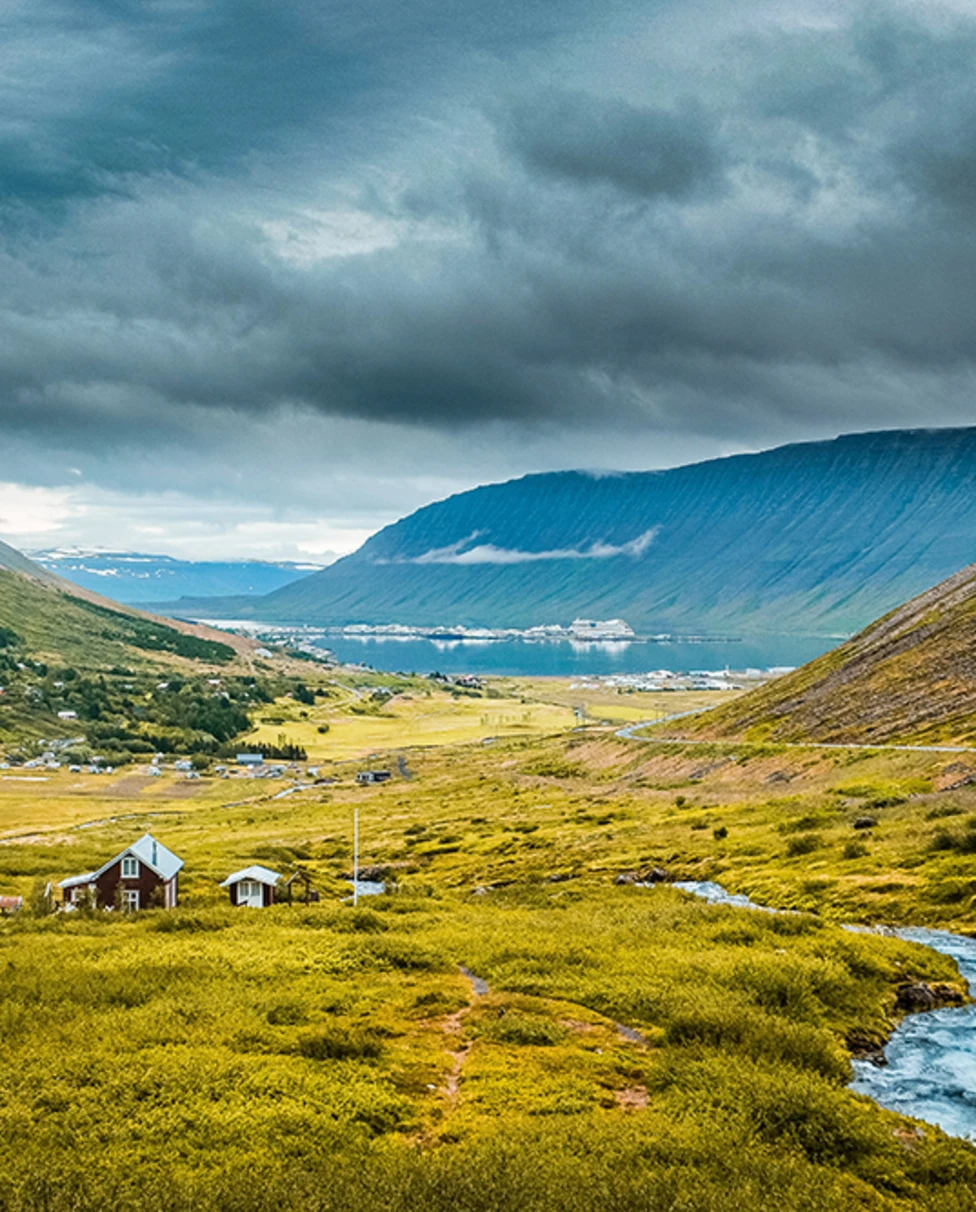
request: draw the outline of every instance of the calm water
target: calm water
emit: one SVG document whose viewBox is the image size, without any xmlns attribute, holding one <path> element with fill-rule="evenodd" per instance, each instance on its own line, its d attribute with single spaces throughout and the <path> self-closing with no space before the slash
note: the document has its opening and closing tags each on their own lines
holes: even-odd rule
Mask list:
<svg viewBox="0 0 976 1212">
<path fill-rule="evenodd" d="M 428 673 L 582 677 L 588 675 L 640 673 L 661 669 L 682 673 L 694 670 L 744 669 L 802 665 L 840 642 L 822 637 L 786 636 L 736 642 L 672 643 L 599 642 L 591 643 L 508 641 L 438 641 L 426 639 L 356 638 L 330 634 L 321 640 L 321 646 L 330 649 L 342 662 L 363 663 L 382 671 Z"/>
<path fill-rule="evenodd" d="M 883 1052 L 887 1063 L 883 1068 L 865 1060 L 855 1060 L 853 1090 L 869 1096 L 885 1108 L 941 1126 L 948 1134 L 976 1140 L 976 1004 L 908 1015 L 896 1029 Z M 976 983 L 976 939 L 934 929 L 907 927 L 884 931 L 897 938 L 927 946 L 954 958 L 962 975 L 972 986 Z M 729 893 L 717 883 L 688 881 L 674 885 L 711 902 L 778 912 L 756 904 L 743 895 Z"/>
</svg>

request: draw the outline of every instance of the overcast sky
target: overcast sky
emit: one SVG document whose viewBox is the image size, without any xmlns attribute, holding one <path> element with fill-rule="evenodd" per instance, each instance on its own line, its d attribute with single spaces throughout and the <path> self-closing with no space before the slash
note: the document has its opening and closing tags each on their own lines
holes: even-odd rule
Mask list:
<svg viewBox="0 0 976 1212">
<path fill-rule="evenodd" d="M 652 467 L 852 430 L 973 422 L 976 355 L 976 0 L 874 3 L 790 0 L 201 0 L 6 0 L 0 11 L 0 535 L 23 547 L 79 543 L 192 556 L 296 557 L 349 551 L 378 526 L 452 491 L 538 469 Z"/>
</svg>

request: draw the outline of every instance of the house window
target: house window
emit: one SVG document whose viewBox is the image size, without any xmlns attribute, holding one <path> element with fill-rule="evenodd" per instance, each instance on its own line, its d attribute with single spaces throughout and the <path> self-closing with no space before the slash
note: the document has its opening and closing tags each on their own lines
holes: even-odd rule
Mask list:
<svg viewBox="0 0 976 1212">
<path fill-rule="evenodd" d="M 124 857 L 122 860 L 122 878 L 138 878 L 139 874 L 139 865 L 138 860 L 134 857 Z"/>
<path fill-rule="evenodd" d="M 126 907 L 128 911 L 137 911 L 140 906 L 140 895 L 138 890 L 126 890 Z"/>
</svg>

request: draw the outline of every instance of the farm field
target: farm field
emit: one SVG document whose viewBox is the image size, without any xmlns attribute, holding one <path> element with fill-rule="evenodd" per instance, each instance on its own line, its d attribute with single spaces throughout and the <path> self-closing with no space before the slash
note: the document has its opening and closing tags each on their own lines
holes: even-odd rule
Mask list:
<svg viewBox="0 0 976 1212">
<path fill-rule="evenodd" d="M 590 730 L 412 749 L 391 783 L 358 787 L 355 763 L 338 756 L 321 767 L 336 782 L 282 795 L 289 782 L 208 779 L 181 781 L 53 775 L 48 783 L 0 781 L 0 891 L 35 895 L 42 882 L 92 868 L 149 829 L 186 861 L 177 911 L 14 917 L 1 923 L 0 1207 L 18 1212 L 50 1205 L 80 1209 L 273 1207 L 438 1209 L 723 1208 L 739 1198 L 760 1209 L 973 1209 L 976 1155 L 971 1147 L 888 1113 L 846 1090 L 850 1049 L 878 1046 L 895 1022 L 895 986 L 909 978 L 959 985 L 951 961 L 906 943 L 841 930 L 841 921 L 906 920 L 976 929 L 966 838 L 976 793 L 947 755 L 829 753 L 754 746 L 655 750 Z M 217 885 L 228 872 L 252 863 L 309 873 L 323 900 L 259 910 L 232 909 Z M 701 903 L 670 887 L 617 884 L 618 875 L 659 866 L 675 877 L 715 878 L 764 902 L 806 911 L 782 919 Z M 387 894 L 348 904 L 353 811 L 360 810 L 361 862 L 386 881 Z M 855 831 L 853 821 L 871 813 L 875 826 Z M 409 748 L 403 719 L 395 748 Z"/>
<path fill-rule="evenodd" d="M 716 707 L 740 696 L 738 691 L 686 690 L 651 692 L 600 686 L 596 688 L 584 681 L 559 678 L 505 678 L 506 690 L 533 701 L 547 702 L 571 708 L 583 707 L 588 719 L 625 725 L 645 720 L 653 720 L 679 713 Z"/>
<path fill-rule="evenodd" d="M 259 715 L 257 727 L 241 741 L 243 749 L 249 744 L 276 743 L 282 737 L 305 748 L 311 760 L 351 760 L 381 749 L 446 745 L 509 735 L 534 735 L 564 731 L 578 723 L 570 708 L 544 702 L 522 702 L 516 698 L 453 698 L 447 693 L 435 690 L 428 694 L 402 693 L 384 702 L 371 701 L 368 692 L 359 699 L 345 699 L 335 704 L 329 701 L 306 710 L 290 699 L 281 699 Z M 329 728 L 327 734 L 318 731 L 324 724 Z"/>
<path fill-rule="evenodd" d="M 569 679 L 490 679 L 485 697 L 472 697 L 435 688 L 417 689 L 418 678 L 403 692 L 376 700 L 374 688 L 342 686 L 334 696 L 305 709 L 291 698 L 282 698 L 258 714 L 258 725 L 240 744 L 278 743 L 281 738 L 305 748 L 311 760 L 352 760 L 383 749 L 448 745 L 500 737 L 535 736 L 569 731 L 581 723 L 575 709 L 583 707 L 585 719 L 624 724 L 728 701 L 735 693 L 686 691 L 619 695 L 614 692 L 571 690 Z"/>
</svg>

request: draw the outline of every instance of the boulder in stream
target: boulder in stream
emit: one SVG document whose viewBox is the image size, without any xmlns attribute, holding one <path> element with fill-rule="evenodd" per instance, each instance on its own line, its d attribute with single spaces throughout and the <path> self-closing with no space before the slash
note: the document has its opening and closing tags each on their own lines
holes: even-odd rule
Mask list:
<svg viewBox="0 0 976 1212">
<path fill-rule="evenodd" d="M 925 1012 L 947 1004 L 961 1004 L 964 1000 L 962 994 L 951 986 L 944 984 L 929 984 L 925 982 L 914 982 L 901 985 L 897 991 L 896 1005 L 898 1009 L 911 1013 Z"/>
</svg>

